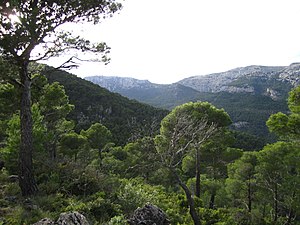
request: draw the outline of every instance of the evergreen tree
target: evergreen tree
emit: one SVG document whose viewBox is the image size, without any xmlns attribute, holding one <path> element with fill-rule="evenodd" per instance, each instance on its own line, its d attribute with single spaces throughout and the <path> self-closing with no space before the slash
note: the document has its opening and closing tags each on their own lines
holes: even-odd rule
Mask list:
<svg viewBox="0 0 300 225">
<path fill-rule="evenodd" d="M 273 144 L 268 145 L 261 151 L 257 154 L 258 163 L 256 170 L 260 184 L 265 190 L 265 194 L 264 196 L 268 202 L 272 205 L 272 219 L 274 222 L 278 222 L 280 217 L 287 218 L 286 224 L 291 224 L 295 217 L 299 217 L 300 183 L 300 157 L 299 146 L 291 143 L 278 142 Z"/>
<path fill-rule="evenodd" d="M 300 139 L 300 86 L 299 86 L 290 91 L 288 99 L 288 106 L 290 110 L 291 113 L 287 115 L 281 112 L 271 115 L 267 122 L 267 125 L 270 131 L 275 133 L 280 139 L 288 141 L 294 141 L 299 143 Z"/>
<path fill-rule="evenodd" d="M 193 196 L 191 191 L 181 178 L 178 171 L 181 167 L 182 161 L 188 154 L 191 151 L 195 150 L 196 160 L 196 189 L 200 187 L 200 146 L 203 144 L 224 127 L 230 124 L 230 119 L 227 113 L 223 110 L 218 109 L 206 102 L 199 102 L 195 103 L 187 103 L 177 107 L 162 120 L 160 134 L 155 139 L 156 145 L 162 161 L 163 165 L 169 169 L 175 177 L 178 183 L 182 188 L 186 195 L 190 209 L 190 213 L 195 225 L 202 224 L 197 213 Z"/>
<path fill-rule="evenodd" d="M 41 60 L 60 55 L 66 51 L 72 49 L 83 51 L 90 51 L 96 53 L 107 53 L 109 48 L 104 43 L 94 44 L 80 37 L 73 37 L 71 33 L 57 30 L 61 25 L 70 22 L 77 22 L 84 21 L 98 23 L 104 16 L 112 14 L 120 9 L 120 4 L 116 3 L 112 0 L 73 1 L 63 0 L 45 1 L 39 0 L 21 1 L 9 0 L 0 2 L 0 53 L 7 64 L 14 68 L 18 75 L 14 74 L 6 73 L 2 77 L 15 84 L 20 88 L 21 96 L 20 107 L 21 141 L 19 157 L 19 183 L 24 196 L 35 194 L 38 189 L 35 180 L 32 165 L 33 139 L 32 134 L 33 126 L 31 108 L 31 92 L 32 74 L 29 73 L 28 67 L 30 62 Z M 101 60 L 107 62 L 107 58 L 104 54 Z M 34 51 L 38 46 L 40 51 Z"/>
<path fill-rule="evenodd" d="M 233 207 L 239 207 L 244 208 L 242 207 L 246 206 L 246 211 L 251 212 L 253 207 L 254 196 L 256 191 L 257 182 L 255 177 L 256 173 L 255 169 L 257 162 L 257 156 L 256 152 L 245 152 L 242 157 L 237 160 L 233 163 L 228 165 L 228 178 L 226 182 L 227 189 L 231 198 L 233 201 Z"/>
<path fill-rule="evenodd" d="M 103 125 L 99 123 L 94 123 L 96 124 L 92 124 L 90 128 L 86 130 L 83 130 L 79 133 L 86 138 L 89 144 L 92 149 L 97 149 L 99 157 L 100 166 L 101 166 L 102 156 L 102 152 L 106 144 L 107 144 L 111 141 L 112 137 L 112 135 L 110 131 Z"/>
</svg>

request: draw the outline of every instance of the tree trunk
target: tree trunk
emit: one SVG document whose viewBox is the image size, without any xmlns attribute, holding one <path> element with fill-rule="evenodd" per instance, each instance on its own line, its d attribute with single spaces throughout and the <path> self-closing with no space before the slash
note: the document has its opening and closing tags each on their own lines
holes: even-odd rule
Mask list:
<svg viewBox="0 0 300 225">
<path fill-rule="evenodd" d="M 293 212 L 292 205 L 289 210 L 288 218 L 285 224 L 286 225 L 291 225 L 292 224 L 292 220 L 294 215 L 294 210 Z"/>
<path fill-rule="evenodd" d="M 102 168 L 102 150 L 100 147 L 98 150 L 99 162 L 99 166 L 101 170 Z"/>
<path fill-rule="evenodd" d="M 248 188 L 247 192 L 248 204 L 248 212 L 251 212 L 252 210 L 252 197 L 251 182 L 251 178 L 248 179 L 247 190 Z"/>
<path fill-rule="evenodd" d="M 49 151 L 50 149 L 50 156 L 53 161 L 56 160 L 57 154 L 57 144 L 59 139 L 59 135 L 55 134 L 54 135 L 53 141 L 51 141 Z M 53 129 L 55 129 L 54 127 Z"/>
<path fill-rule="evenodd" d="M 275 183 L 274 194 L 274 221 L 275 223 L 278 219 L 278 185 L 279 184 Z"/>
<path fill-rule="evenodd" d="M 183 183 L 179 176 L 176 172 L 177 171 L 172 170 L 172 171 L 175 176 L 178 183 L 184 191 L 187 198 L 188 203 L 190 210 L 190 214 L 193 220 L 194 224 L 195 225 L 201 225 L 201 222 L 199 217 L 196 211 L 195 203 L 193 198 L 191 192 L 184 182 Z"/>
<path fill-rule="evenodd" d="M 200 151 L 201 150 L 197 149 L 196 154 L 196 180 L 195 195 L 196 197 L 200 198 Z"/>
<path fill-rule="evenodd" d="M 27 196 L 35 194 L 38 190 L 34 177 L 33 170 L 32 156 L 33 148 L 33 134 L 32 136 L 33 125 L 31 109 L 31 90 L 30 92 L 31 85 L 31 81 L 28 75 L 28 63 L 23 63 L 20 68 L 19 74 L 21 79 L 21 85 L 22 83 L 21 90 L 20 120 L 21 130 L 21 139 L 19 157 L 19 183 L 23 196 Z"/>
<path fill-rule="evenodd" d="M 214 205 L 216 193 L 215 192 L 211 194 L 209 205 L 209 209 L 214 209 L 215 207 L 215 205 Z"/>
<path fill-rule="evenodd" d="M 51 159 L 54 160 L 56 159 L 56 150 L 57 142 L 55 139 L 54 143 L 51 144 Z"/>
<path fill-rule="evenodd" d="M 294 212 L 292 202 L 289 208 L 289 212 L 287 218 L 288 218 L 285 224 L 285 225 L 289 225 L 292 224 L 292 219 L 294 215 Z M 292 195 L 293 199 L 295 198 L 296 194 L 296 193 L 294 190 Z"/>
</svg>

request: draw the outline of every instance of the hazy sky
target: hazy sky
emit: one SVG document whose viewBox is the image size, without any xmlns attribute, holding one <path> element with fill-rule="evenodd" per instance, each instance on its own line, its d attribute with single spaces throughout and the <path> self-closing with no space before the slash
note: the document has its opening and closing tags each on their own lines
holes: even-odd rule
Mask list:
<svg viewBox="0 0 300 225">
<path fill-rule="evenodd" d="M 112 59 L 110 64 L 106 66 L 98 63 L 82 63 L 79 69 L 70 71 L 82 77 L 96 75 L 133 77 L 139 79 L 146 79 L 156 83 L 172 83 L 189 76 L 200 75 L 224 71 L 238 67 L 253 65 L 262 65 L 283 66 L 300 61 L 300 0 L 165 0 L 126 0 L 120 13 L 96 26 L 88 27 L 76 26 L 76 31 L 95 41 L 104 41 L 112 48 L 110 56 Z M 57 59 L 50 64 L 57 63 Z"/>
</svg>

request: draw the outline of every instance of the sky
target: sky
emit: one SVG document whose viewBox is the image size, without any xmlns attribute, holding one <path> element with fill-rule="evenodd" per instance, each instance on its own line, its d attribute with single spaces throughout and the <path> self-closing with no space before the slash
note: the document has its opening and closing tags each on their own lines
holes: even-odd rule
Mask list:
<svg viewBox="0 0 300 225">
<path fill-rule="evenodd" d="M 253 65 L 278 66 L 287 66 L 295 62 L 300 62 L 300 0 L 294 0 L 171 0 L 120 0 L 124 7 L 119 13 L 97 25 L 77 25 L 68 27 L 72 32 L 77 33 L 96 42 L 105 41 L 111 48 L 110 58 L 111 62 L 107 65 L 99 63 L 92 63 L 82 62 L 79 68 L 70 72 L 81 77 L 96 75 L 130 77 L 143 80 L 148 80 L 154 83 L 167 84 L 173 83 L 187 77 L 226 71 L 238 67 Z M 63 58 L 50 60 L 48 64 L 55 66 L 62 62 Z"/>
</svg>

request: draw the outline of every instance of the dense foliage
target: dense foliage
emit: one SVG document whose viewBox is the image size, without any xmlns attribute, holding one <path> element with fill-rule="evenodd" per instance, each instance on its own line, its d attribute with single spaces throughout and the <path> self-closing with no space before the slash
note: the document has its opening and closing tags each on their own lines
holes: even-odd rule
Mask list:
<svg viewBox="0 0 300 225">
<path fill-rule="evenodd" d="M 87 129 L 94 123 L 99 122 L 107 127 L 112 133 L 113 142 L 119 145 L 123 145 L 130 140 L 135 140 L 144 136 L 152 136 L 158 133 L 160 121 L 169 112 L 166 110 L 158 109 L 145 104 L 140 103 L 136 101 L 128 99 L 117 94 L 112 93 L 105 89 L 85 80 L 63 71 L 47 67 L 44 72 L 50 83 L 57 82 L 64 85 L 66 93 L 70 99 L 70 103 L 74 105 L 75 109 L 67 117 L 76 122 L 76 131 L 80 131 L 82 129 Z"/>
<path fill-rule="evenodd" d="M 251 138 L 238 142 L 233 139 L 240 136 L 227 131 L 231 121 L 227 113 L 206 102 L 189 103 L 179 106 L 167 115 L 167 111 L 156 109 L 111 93 L 95 85 L 52 68 L 44 68 L 32 62 L 58 55 L 70 49 L 103 54 L 99 61 L 108 62 L 106 55 L 110 50 L 105 43 L 95 44 L 66 32 L 56 30 L 59 26 L 68 22 L 77 22 L 84 21 L 98 23 L 103 17 L 110 16 L 120 9 L 121 5 L 112 0 L 69 1 L 65 0 L 43 1 L 38 0 L 26 1 L 11 0 L 0 2 L 0 119 L 0 224 L 32 224 L 45 217 L 55 218 L 63 211 L 78 211 L 84 214 L 92 224 L 124 224 L 136 208 L 150 202 L 164 210 L 173 224 L 300 224 L 300 203 L 299 106 L 299 87 L 291 91 L 288 100 L 290 114 L 279 113 L 272 115 L 267 123 L 269 129 L 277 135 L 281 141 L 264 146 L 260 151 L 248 151 L 236 148 L 246 143 L 251 144 Z M 37 46 L 41 47 L 41 52 L 34 52 Z M 257 142 L 254 147 L 248 149 L 257 149 Z"/>
<path fill-rule="evenodd" d="M 289 114 L 279 113 L 272 115 L 267 122 L 268 128 L 277 135 L 280 141 L 264 146 L 256 138 L 227 129 L 231 122 L 229 116 L 223 109 L 219 109 L 206 102 L 187 103 L 177 107 L 169 113 L 122 97 L 81 79 L 64 72 L 47 68 L 43 71 L 47 77 L 37 74 L 34 78 L 32 89 L 33 147 L 33 165 L 39 192 L 29 198 L 24 198 L 17 182 L 19 145 L 20 145 L 20 121 L 17 100 L 20 96 L 17 87 L 6 82 L 0 83 L 0 105 L 5 106 L 0 108 L 1 123 L 0 170 L 0 224 L 31 224 L 45 217 L 56 219 L 61 212 L 78 211 L 86 216 L 91 224 L 125 224 L 135 209 L 149 202 L 158 206 L 166 213 L 172 224 L 300 224 L 300 178 L 299 125 L 299 87 L 291 90 L 288 101 Z"/>
<path fill-rule="evenodd" d="M 70 50 L 84 52 L 91 52 L 98 55 L 97 61 L 108 62 L 109 47 L 104 43 L 94 43 L 79 36 L 75 36 L 70 32 L 60 29 L 62 25 L 68 23 L 89 22 L 98 23 L 107 16 L 111 16 L 121 8 L 121 4 L 111 0 L 97 0 L 81 1 L 55 0 L 51 1 L 31 0 L 27 1 L 19 0 L 0 1 L 0 54 L 3 70 L 0 79 L 0 81 L 9 82 L 19 88 L 20 96 L 19 114 L 20 122 L 19 169 L 18 173 L 19 177 L 19 182 L 23 196 L 29 196 L 38 192 L 38 186 L 34 178 L 33 165 L 33 120 L 31 108 L 32 101 L 31 97 L 32 87 L 32 80 L 34 73 L 30 72 L 29 64 L 41 60 L 46 60 L 54 56 L 58 56 Z M 74 66 L 73 61 L 74 56 L 61 66 L 65 67 Z M 72 63 L 68 65 L 65 63 Z"/>
</svg>

